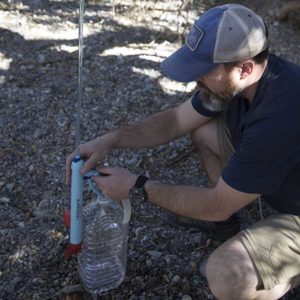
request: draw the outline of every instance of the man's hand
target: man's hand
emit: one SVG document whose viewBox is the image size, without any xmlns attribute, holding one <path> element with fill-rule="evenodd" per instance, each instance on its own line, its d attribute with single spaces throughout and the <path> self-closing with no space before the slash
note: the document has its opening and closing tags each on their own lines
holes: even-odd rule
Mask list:
<svg viewBox="0 0 300 300">
<path fill-rule="evenodd" d="M 97 176 L 93 178 L 97 185 L 105 195 L 114 200 L 120 201 L 128 198 L 130 189 L 134 186 L 135 182 L 136 182 L 137 176 L 125 169 L 113 167 L 100 167 L 96 169 L 102 174 L 107 176 Z"/>
<path fill-rule="evenodd" d="M 95 167 L 97 163 L 104 159 L 104 158 L 111 148 L 111 146 L 110 141 L 105 137 L 107 136 L 102 136 L 86 143 L 80 145 L 80 155 L 83 160 L 85 160 L 84 164 L 81 170 L 81 173 L 84 174 L 88 172 L 91 169 Z M 70 184 L 71 170 L 71 166 L 72 160 L 74 157 L 76 153 L 76 151 L 75 151 L 67 157 L 66 164 L 66 184 Z"/>
</svg>

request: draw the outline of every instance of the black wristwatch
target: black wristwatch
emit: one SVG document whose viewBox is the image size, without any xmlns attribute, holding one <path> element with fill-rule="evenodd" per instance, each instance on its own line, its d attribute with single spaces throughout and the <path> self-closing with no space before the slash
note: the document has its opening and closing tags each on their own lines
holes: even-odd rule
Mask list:
<svg viewBox="0 0 300 300">
<path fill-rule="evenodd" d="M 130 200 L 134 200 L 138 199 L 144 201 L 145 201 L 148 199 L 147 194 L 144 188 L 144 186 L 146 182 L 149 178 L 143 175 L 139 175 L 134 185 L 130 190 L 129 194 L 129 198 Z"/>
</svg>

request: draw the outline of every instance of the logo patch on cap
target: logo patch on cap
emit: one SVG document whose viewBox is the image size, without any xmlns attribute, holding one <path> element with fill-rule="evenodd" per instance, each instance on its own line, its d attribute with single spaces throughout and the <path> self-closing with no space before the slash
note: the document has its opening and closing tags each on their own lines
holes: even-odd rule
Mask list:
<svg viewBox="0 0 300 300">
<path fill-rule="evenodd" d="M 192 27 L 188 34 L 187 34 L 185 38 L 185 42 L 190 49 L 191 51 L 195 51 L 197 48 L 204 34 L 203 30 L 197 26 L 196 22 Z"/>
</svg>

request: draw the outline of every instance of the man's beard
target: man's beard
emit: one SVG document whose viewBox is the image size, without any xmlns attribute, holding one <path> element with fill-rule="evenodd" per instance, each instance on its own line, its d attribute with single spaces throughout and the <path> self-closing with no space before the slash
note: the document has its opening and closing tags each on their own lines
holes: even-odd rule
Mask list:
<svg viewBox="0 0 300 300">
<path fill-rule="evenodd" d="M 219 93 L 216 93 L 210 90 L 206 85 L 199 81 L 197 81 L 197 85 L 201 91 L 202 97 L 206 100 L 215 99 L 213 100 L 218 100 L 224 102 L 229 103 L 233 102 L 236 97 L 240 95 L 243 90 L 235 85 L 232 79 L 231 79 L 228 74 L 227 78 L 227 82 L 226 87 L 224 91 Z"/>
</svg>

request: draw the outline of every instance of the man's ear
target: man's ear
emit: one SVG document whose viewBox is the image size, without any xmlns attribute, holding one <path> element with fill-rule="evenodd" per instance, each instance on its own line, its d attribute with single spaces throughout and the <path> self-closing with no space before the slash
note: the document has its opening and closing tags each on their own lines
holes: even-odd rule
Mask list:
<svg viewBox="0 0 300 300">
<path fill-rule="evenodd" d="M 240 64 L 240 79 L 244 79 L 248 77 L 248 76 L 252 74 L 254 67 L 254 62 L 249 60 L 247 61 L 245 61 Z"/>
</svg>

